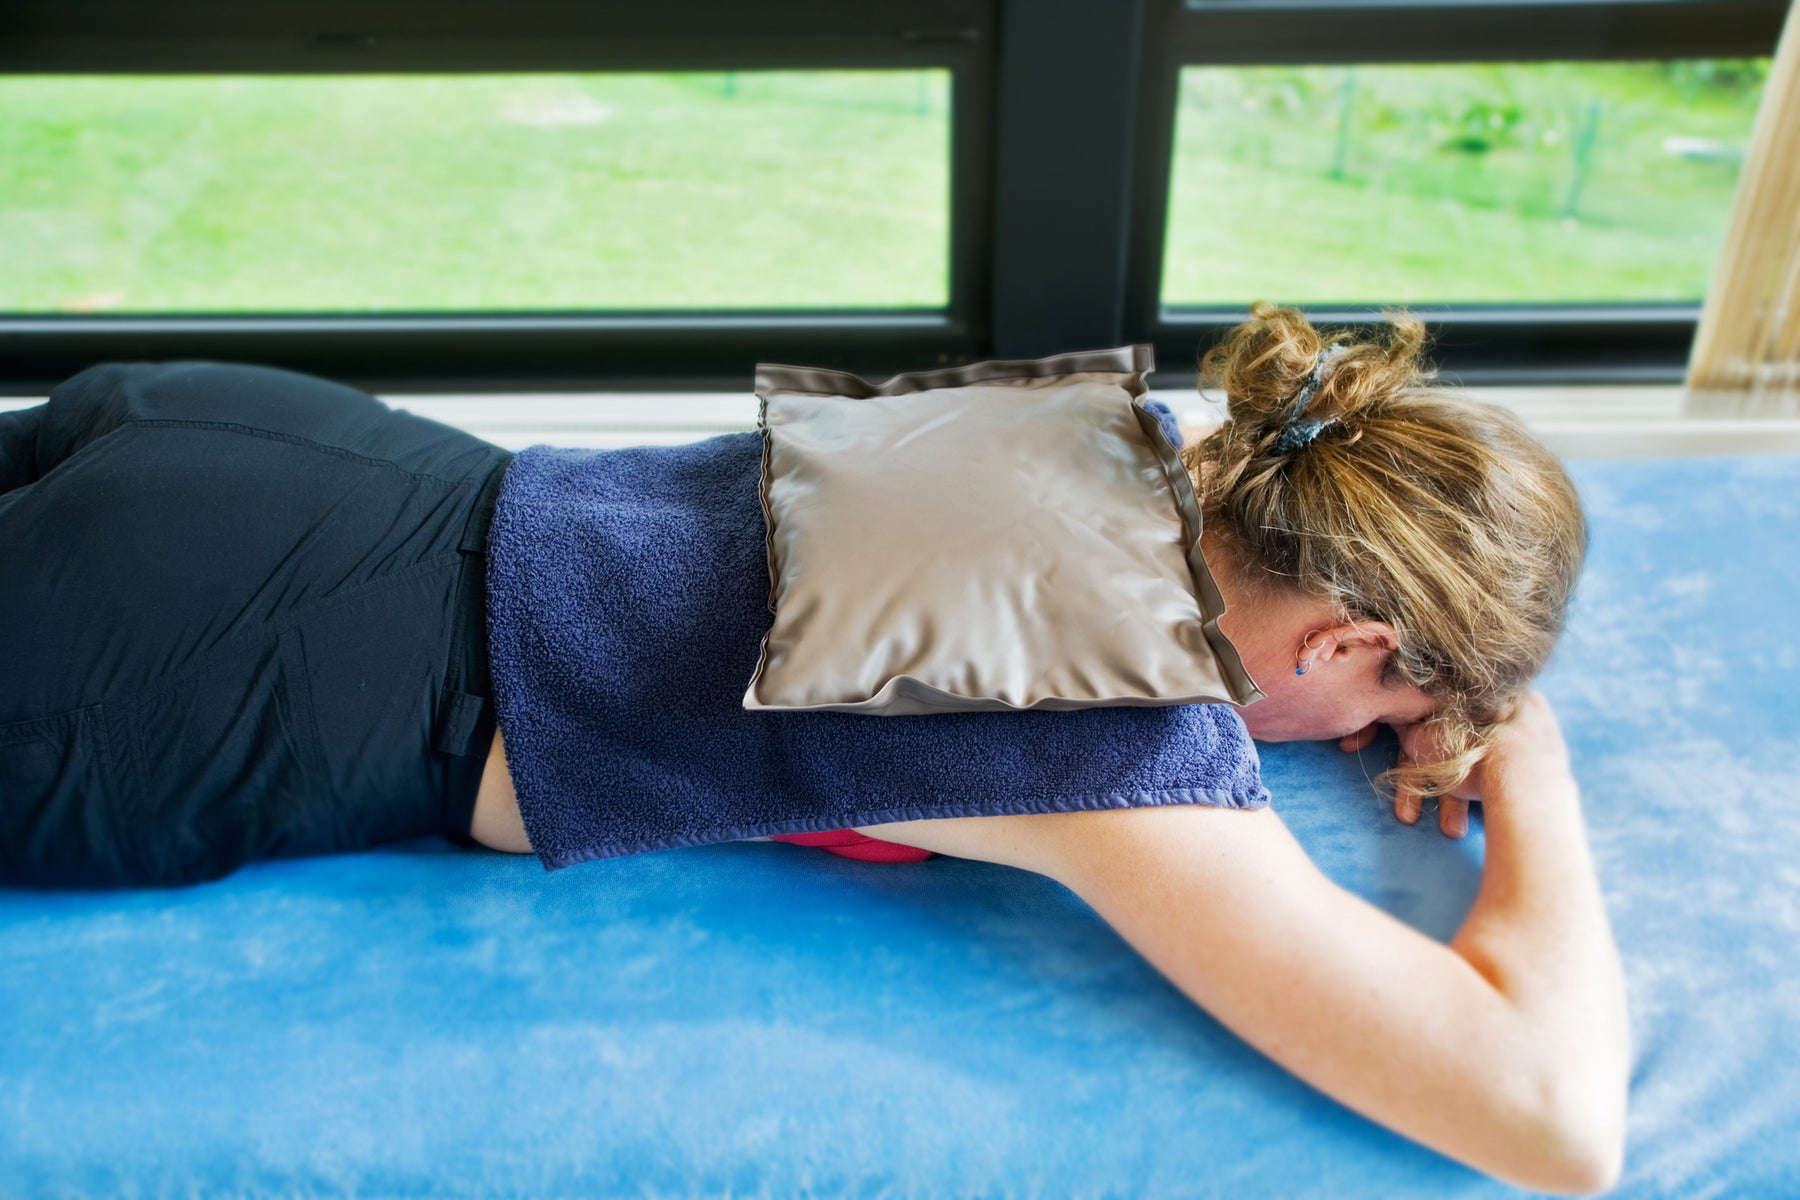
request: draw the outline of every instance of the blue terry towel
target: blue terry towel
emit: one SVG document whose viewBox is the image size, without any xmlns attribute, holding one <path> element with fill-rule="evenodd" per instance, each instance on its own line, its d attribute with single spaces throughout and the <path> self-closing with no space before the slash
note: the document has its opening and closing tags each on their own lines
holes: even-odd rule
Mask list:
<svg viewBox="0 0 1800 1200">
<path fill-rule="evenodd" d="M 527 835 L 545 869 L 657 849 L 901 820 L 1177 804 L 1261 808 L 1268 803 L 1253 743 L 1234 707 L 1224 704 L 956 713 L 884 717 L 829 711 L 749 711 L 740 702 L 772 620 L 760 485 L 763 434 L 753 430 L 680 445 L 601 450 L 533 446 L 517 454 L 504 475 L 490 532 L 487 609 L 497 716 Z"/>
</svg>

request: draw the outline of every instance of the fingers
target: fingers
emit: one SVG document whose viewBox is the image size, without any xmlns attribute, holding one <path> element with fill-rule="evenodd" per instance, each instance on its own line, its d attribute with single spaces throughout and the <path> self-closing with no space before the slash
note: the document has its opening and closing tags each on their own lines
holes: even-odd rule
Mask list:
<svg viewBox="0 0 1800 1200">
<path fill-rule="evenodd" d="M 1440 795 L 1438 799 L 1439 823 L 1441 832 L 1447 837 L 1462 838 L 1468 833 L 1468 801 L 1448 795 Z M 1420 817 L 1422 802 L 1417 792 L 1410 789 L 1401 788 L 1396 791 L 1395 812 L 1397 819 L 1409 825 L 1415 824 Z"/>
<path fill-rule="evenodd" d="M 1373 742 L 1379 732 L 1380 722 L 1372 722 L 1359 731 L 1341 738 L 1339 742 L 1340 749 L 1346 752 L 1357 752 L 1364 749 Z"/>
<path fill-rule="evenodd" d="M 1421 800 L 1417 790 L 1400 783 L 1396 788 L 1394 803 L 1395 816 L 1402 822 L 1410 825 L 1416 822 L 1420 814 Z M 1403 766 L 1410 765 L 1410 761 L 1403 753 L 1399 758 L 1399 764 Z"/>
<path fill-rule="evenodd" d="M 1446 837 L 1459 838 L 1466 836 L 1468 829 L 1468 800 L 1447 794 L 1437 796 L 1440 830 Z M 1417 789 L 1397 784 L 1394 802 L 1395 816 L 1402 822 L 1410 825 L 1415 824 L 1421 815 L 1422 799 Z M 1411 765 L 1411 760 L 1401 754 L 1400 765 Z"/>
</svg>

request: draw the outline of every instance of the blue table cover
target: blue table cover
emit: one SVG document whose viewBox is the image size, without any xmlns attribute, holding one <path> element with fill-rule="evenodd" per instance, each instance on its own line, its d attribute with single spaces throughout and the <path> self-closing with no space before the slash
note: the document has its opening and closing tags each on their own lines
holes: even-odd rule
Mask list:
<svg viewBox="0 0 1800 1200">
<path fill-rule="evenodd" d="M 740 843 L 661 851 L 547 874 L 537 861 L 421 840 L 353 856 L 259 864 L 192 890 L 71 894 L 0 892 L 0 1195 L 1264 1196 L 1481 1197 L 1522 1194 L 1395 1135 L 1324 1097 L 1250 1049 L 1167 983 L 1068 890 L 1040 876 L 948 857 L 896 868 L 778 843 Z M 1800 1192 L 1800 643 L 1800 458 L 1745 457 L 1572 463 L 1593 523 L 1592 551 L 1567 634 L 1542 682 L 1568 733 L 1605 896 L 1627 969 L 1634 1049 L 1629 1152 L 1620 1197 L 1776 1196 Z M 1484 848 L 1479 822 L 1462 842 L 1397 822 L 1366 785 L 1393 748 L 1385 739 L 1360 760 L 1323 743 L 1264 747 L 1265 776 L 1277 809 L 1328 875 L 1419 930 L 1448 940 L 1475 898 Z"/>
</svg>

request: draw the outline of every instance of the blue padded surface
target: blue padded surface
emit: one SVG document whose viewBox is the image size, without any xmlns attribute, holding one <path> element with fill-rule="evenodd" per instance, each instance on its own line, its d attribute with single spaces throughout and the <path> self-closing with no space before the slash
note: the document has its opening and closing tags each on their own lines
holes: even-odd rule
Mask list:
<svg viewBox="0 0 1800 1200">
<path fill-rule="evenodd" d="M 0 1194 L 1026 1195 L 1482 1196 L 1519 1194 L 1356 1116 L 1251 1051 L 1168 984 L 1060 884 L 1006 868 L 945 858 L 891 868 L 788 845 L 749 843 L 665 851 L 547 874 L 536 861 L 421 840 L 358 856 L 262 864 L 188 891 L 0 896 Z M 1800 1181 L 1800 701 L 1796 697 L 1800 459 L 1748 458 L 1573 463 L 1593 524 L 1593 546 L 1569 632 L 1543 682 L 1569 734 L 1606 899 L 1628 968 L 1636 1064 L 1625 1196 L 1774 1195 Z M 1426 933 L 1447 940 L 1475 899 L 1483 846 L 1479 822 L 1463 842 L 1397 823 L 1364 784 L 1392 751 L 1386 740 L 1359 760 L 1321 744 L 1263 748 L 1274 804 L 1328 875 Z"/>
</svg>

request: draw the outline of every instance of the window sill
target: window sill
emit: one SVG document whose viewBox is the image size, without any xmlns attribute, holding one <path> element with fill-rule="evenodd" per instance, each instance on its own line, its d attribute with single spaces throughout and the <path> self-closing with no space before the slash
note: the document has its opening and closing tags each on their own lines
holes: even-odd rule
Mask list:
<svg viewBox="0 0 1800 1200">
<path fill-rule="evenodd" d="M 382 396 L 387 404 L 463 429 L 512 450 L 536 444 L 599 448 L 681 443 L 756 428 L 758 401 L 753 394 L 701 393 L 508 394 Z M 1646 457 L 1800 452 L 1800 417 L 1738 418 L 1684 415 L 1681 386 L 1498 387 L 1465 389 L 1471 397 L 1512 408 L 1558 453 L 1569 458 Z M 1152 389 L 1150 395 L 1168 404 L 1184 427 L 1220 420 L 1223 409 L 1215 399 L 1190 392 Z M 43 398 L 0 398 L 0 412 L 41 403 Z"/>
</svg>

